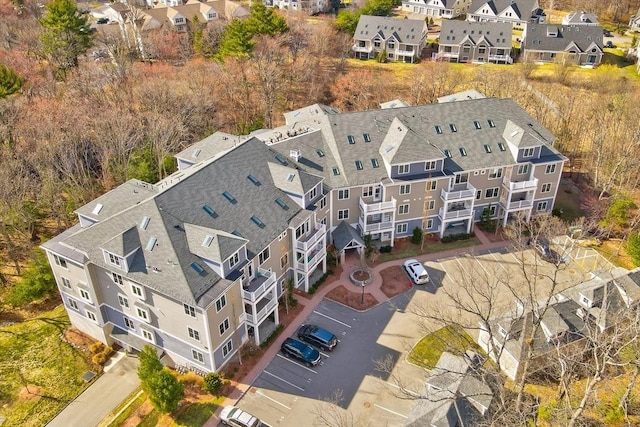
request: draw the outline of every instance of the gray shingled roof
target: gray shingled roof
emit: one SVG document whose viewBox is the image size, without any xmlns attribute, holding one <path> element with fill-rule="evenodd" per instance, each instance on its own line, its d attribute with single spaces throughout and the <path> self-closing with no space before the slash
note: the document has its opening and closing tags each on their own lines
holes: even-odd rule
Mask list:
<svg viewBox="0 0 640 427">
<path fill-rule="evenodd" d="M 497 16 L 506 9 L 511 6 L 521 20 L 528 20 L 532 11 L 536 10 L 537 0 L 473 0 L 469 9 L 469 13 L 477 13 L 483 6 L 488 5 Z"/>
<path fill-rule="evenodd" d="M 586 52 L 594 47 L 602 53 L 603 45 L 603 29 L 599 26 L 593 26 L 575 25 L 571 26 L 559 25 L 545 25 L 531 24 L 527 26 L 522 45 L 523 50 L 562 52 L 567 51 L 575 44 L 579 52 Z"/>
<path fill-rule="evenodd" d="M 191 224 L 184 224 L 184 227 L 190 252 L 202 258 L 211 260 L 219 263 L 223 262 L 239 250 L 247 243 L 246 239 L 219 230 L 215 230 Z"/>
<path fill-rule="evenodd" d="M 544 147 L 543 151 L 547 161 L 563 158 L 551 145 L 556 138 L 511 99 L 485 98 L 429 105 L 314 116 L 313 121 L 316 131 L 271 145 L 273 149 L 287 155 L 291 149 L 300 149 L 303 159 L 297 162 L 300 167 L 325 177 L 325 185 L 330 188 L 342 187 L 379 182 L 388 176 L 383 163 L 386 141 L 393 141 L 394 153 L 384 157 L 389 161 L 398 162 L 437 160 L 445 157 L 445 150 L 450 151 L 451 157 L 446 159 L 445 168 L 449 171 L 488 169 L 516 163 L 510 149 L 501 152 L 498 142 L 506 145 L 504 134 L 507 123 L 511 122 L 524 131 L 517 145 L 536 143 Z M 333 175 L 332 167 L 339 167 L 340 175 Z M 379 168 L 374 168 L 371 159 L 377 159 Z M 406 135 L 398 130 L 398 126 L 406 130 Z M 483 145 L 488 145 L 491 151 L 487 153 Z M 315 150 L 322 150 L 323 157 L 319 156 Z M 356 166 L 357 160 L 361 163 L 361 171 Z M 440 127 L 442 133 L 436 132 L 436 125 Z M 451 131 L 451 123 L 455 126 L 456 132 Z M 461 153 L 459 148 L 464 148 L 467 155 Z M 309 163 L 316 164 L 317 168 L 309 167 Z M 474 121 L 478 122 L 480 129 L 476 128 Z M 489 121 L 495 125 L 490 127 Z"/>
<path fill-rule="evenodd" d="M 350 243 L 354 241 L 364 248 L 365 243 L 357 230 L 344 221 L 341 221 L 336 228 L 332 233 L 333 243 L 337 250 L 340 252 Z"/>
<path fill-rule="evenodd" d="M 191 145 L 174 156 L 179 159 L 183 159 L 188 162 L 195 163 L 209 159 L 226 151 L 236 146 L 241 142 L 242 138 L 234 135 L 222 132 L 216 132 L 211 135 Z"/>
<path fill-rule="evenodd" d="M 595 14 L 588 12 L 582 11 L 577 12 L 572 12 L 563 18 L 562 23 L 566 25 L 579 25 L 594 24 L 598 24 L 599 22 Z"/>
<path fill-rule="evenodd" d="M 388 17 L 362 15 L 359 20 L 354 36 L 358 40 L 372 40 L 377 34 L 384 40 L 395 38 L 398 42 L 410 44 L 419 44 L 427 30 L 426 24 L 423 19 L 399 19 Z"/>
<path fill-rule="evenodd" d="M 512 32 L 512 26 L 510 23 L 494 22 L 480 22 L 449 20 L 443 20 L 441 24 L 441 30 L 439 40 L 441 44 L 454 45 L 458 45 L 467 40 L 474 45 L 478 45 L 481 41 L 485 41 L 489 46 L 501 48 L 510 48 L 512 44 L 511 36 Z"/>
<path fill-rule="evenodd" d="M 77 209 L 75 213 L 92 219 L 97 221 L 102 220 L 120 212 L 144 200 L 157 193 L 158 189 L 152 185 L 135 179 L 132 179 L 128 181 Z M 98 213 L 97 205 L 102 205 Z"/>
<path fill-rule="evenodd" d="M 192 167 L 173 175 L 154 187 L 155 192 L 142 201 L 89 227 L 79 229 L 55 245 L 65 244 L 85 253 L 96 264 L 114 270 L 105 263 L 101 248 L 131 247 L 131 238 L 122 237 L 123 233 L 137 235 L 140 245 L 127 273 L 122 273 L 133 280 L 183 302 L 204 304 L 225 290 L 229 282 L 221 278 L 192 251 L 201 252 L 203 238 L 198 234 L 210 229 L 220 240 L 215 251 L 222 260 L 246 242 L 242 239 L 235 239 L 234 231 L 248 240 L 247 248 L 251 257 L 268 245 L 288 226 L 289 220 L 301 210 L 285 193 L 275 187 L 268 166 L 268 161 L 275 161 L 275 152 L 256 139 L 251 139 L 218 158 Z M 112 193 L 128 197 L 130 184 L 124 184 L 126 191 L 121 189 Z M 278 197 L 287 203 L 287 208 L 283 209 L 275 201 Z M 248 179 L 249 173 L 259 179 L 259 186 Z M 213 216 L 202 209 L 206 205 L 216 212 Z M 191 266 L 195 261 L 202 268 L 201 273 Z M 144 217 L 150 218 L 144 230 L 141 226 Z M 224 195 L 226 191 L 235 198 L 230 202 Z M 157 241 L 152 247 L 148 244 L 152 237 Z"/>
</svg>

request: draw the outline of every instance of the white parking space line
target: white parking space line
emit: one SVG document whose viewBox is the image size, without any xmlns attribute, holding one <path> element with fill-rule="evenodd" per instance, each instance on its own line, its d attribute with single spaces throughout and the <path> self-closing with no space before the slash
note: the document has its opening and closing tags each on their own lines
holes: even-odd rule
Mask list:
<svg viewBox="0 0 640 427">
<path fill-rule="evenodd" d="M 406 419 L 409 417 L 404 415 L 379 405 L 374 403 L 374 406 L 378 408 L 393 414 L 401 417 Z"/>
<path fill-rule="evenodd" d="M 304 389 L 290 382 L 271 373 L 265 370 L 262 372 L 273 377 L 295 388 L 301 391 L 304 391 Z"/>
<path fill-rule="evenodd" d="M 259 390 L 255 393 L 261 396 L 266 398 L 271 401 L 289 410 L 291 410 L 291 408 L 276 400 L 264 394 L 262 391 Z"/>
<path fill-rule="evenodd" d="M 279 354 L 277 354 L 277 356 L 284 360 L 285 360 L 300 367 L 309 371 L 315 374 L 317 374 L 317 371 L 316 371 L 286 357 Z"/>
<path fill-rule="evenodd" d="M 338 320 L 334 318 L 324 314 L 318 311 L 314 310 L 313 313 L 315 313 L 321 316 L 331 320 L 344 326 L 350 328 L 352 328 L 352 326 Z"/>
<path fill-rule="evenodd" d="M 416 398 L 420 398 L 424 396 L 423 395 L 410 389 L 406 388 L 402 388 L 396 384 L 388 382 L 386 382 L 386 384 L 395 388 Z"/>
<path fill-rule="evenodd" d="M 330 355 L 326 353 L 319 351 L 320 354 L 326 358 L 330 358 Z"/>
<path fill-rule="evenodd" d="M 489 253 L 496 262 L 497 260 L 497 265 L 499 265 L 506 273 L 510 273 L 509 272 L 500 258 L 497 256 L 495 252 L 490 251 Z"/>
</svg>

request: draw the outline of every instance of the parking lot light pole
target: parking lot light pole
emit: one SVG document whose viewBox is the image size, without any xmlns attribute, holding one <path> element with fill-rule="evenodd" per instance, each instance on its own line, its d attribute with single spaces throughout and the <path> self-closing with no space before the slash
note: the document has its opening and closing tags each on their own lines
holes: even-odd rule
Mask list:
<svg viewBox="0 0 640 427">
<path fill-rule="evenodd" d="M 361 305 L 364 305 L 364 295 L 365 283 L 363 283 L 365 282 L 361 283 L 362 290 L 361 301 Z"/>
</svg>

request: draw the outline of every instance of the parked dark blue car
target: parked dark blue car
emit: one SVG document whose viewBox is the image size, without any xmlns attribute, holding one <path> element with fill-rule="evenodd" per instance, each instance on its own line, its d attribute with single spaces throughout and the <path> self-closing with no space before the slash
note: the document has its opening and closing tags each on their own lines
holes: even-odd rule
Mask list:
<svg viewBox="0 0 640 427">
<path fill-rule="evenodd" d="M 293 357 L 301 361 L 309 366 L 314 366 L 318 364 L 321 359 L 319 351 L 305 343 L 293 338 L 287 338 L 281 346 L 281 351 L 288 357 Z"/>
</svg>

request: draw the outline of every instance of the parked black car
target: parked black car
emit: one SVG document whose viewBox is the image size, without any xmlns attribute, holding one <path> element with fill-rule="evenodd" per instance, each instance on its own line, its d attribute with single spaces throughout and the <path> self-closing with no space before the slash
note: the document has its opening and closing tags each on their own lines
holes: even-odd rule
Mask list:
<svg viewBox="0 0 640 427">
<path fill-rule="evenodd" d="M 287 338 L 281 346 L 281 351 L 288 357 L 295 357 L 309 366 L 314 366 L 318 364 L 321 359 L 319 351 L 299 340 L 292 338 Z"/>
<path fill-rule="evenodd" d="M 567 263 L 567 259 L 551 248 L 548 240 L 544 238 L 537 238 L 532 240 L 531 239 L 526 243 L 529 245 L 533 245 L 535 249 L 543 260 L 557 265 Z"/>
<path fill-rule="evenodd" d="M 298 332 L 298 338 L 310 344 L 325 350 L 328 351 L 332 351 L 338 343 L 337 337 L 327 330 L 315 325 L 302 325 Z"/>
<path fill-rule="evenodd" d="M 96 24 L 107 24 L 109 23 L 109 19 L 105 17 L 101 17 L 103 18 L 98 18 L 96 22 L 98 23 Z"/>
<path fill-rule="evenodd" d="M 613 41 L 607 41 L 604 46 L 606 48 L 615 48 L 615 45 L 611 42 Z"/>
</svg>

